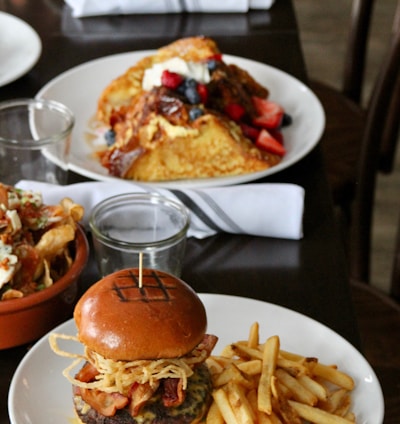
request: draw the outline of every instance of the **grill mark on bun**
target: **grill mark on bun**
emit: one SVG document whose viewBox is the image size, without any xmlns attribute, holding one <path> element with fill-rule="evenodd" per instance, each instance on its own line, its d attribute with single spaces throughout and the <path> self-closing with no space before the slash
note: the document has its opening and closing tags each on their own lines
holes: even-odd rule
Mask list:
<svg viewBox="0 0 400 424">
<path fill-rule="evenodd" d="M 115 291 L 122 302 L 129 302 L 140 301 L 148 303 L 149 302 L 169 302 L 172 298 L 170 291 L 172 290 L 176 290 L 176 285 L 169 276 L 160 274 L 152 270 L 147 271 L 143 276 L 142 286 L 140 287 L 138 275 L 130 271 L 125 274 L 117 278 L 112 289 Z M 132 285 L 127 285 L 119 286 L 117 281 L 120 278 L 124 280 L 131 279 L 132 281 Z"/>
</svg>

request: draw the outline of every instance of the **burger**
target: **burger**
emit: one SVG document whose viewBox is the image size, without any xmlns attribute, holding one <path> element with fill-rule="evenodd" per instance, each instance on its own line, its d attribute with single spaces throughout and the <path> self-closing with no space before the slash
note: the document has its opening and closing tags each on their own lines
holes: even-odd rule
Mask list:
<svg viewBox="0 0 400 424">
<path fill-rule="evenodd" d="M 73 400 L 76 413 L 81 423 L 94 424 L 162 423 L 175 424 L 197 423 L 206 415 L 211 399 L 211 378 L 205 362 L 217 341 L 217 336 L 206 334 L 207 320 L 204 306 L 194 290 L 183 281 L 167 273 L 158 270 L 133 268 L 119 271 L 105 277 L 89 288 L 79 300 L 73 312 L 78 331 L 77 339 L 84 345 L 84 363 L 71 380 L 73 385 Z"/>
</svg>

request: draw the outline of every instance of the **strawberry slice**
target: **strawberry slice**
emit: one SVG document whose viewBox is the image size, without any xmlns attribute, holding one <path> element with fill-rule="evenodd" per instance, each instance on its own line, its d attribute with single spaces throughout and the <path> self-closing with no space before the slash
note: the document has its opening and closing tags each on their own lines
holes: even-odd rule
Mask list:
<svg viewBox="0 0 400 424">
<path fill-rule="evenodd" d="M 266 129 L 262 129 L 259 134 L 256 140 L 255 145 L 259 148 L 273 154 L 276 154 L 280 156 L 284 156 L 286 152 L 285 147 L 270 134 Z"/>
<path fill-rule="evenodd" d="M 224 112 L 228 117 L 237 122 L 241 120 L 245 113 L 245 109 L 242 105 L 235 103 L 229 103 L 231 104 L 227 104 L 224 108 Z"/>
<path fill-rule="evenodd" d="M 284 109 L 278 104 L 267 99 L 262 98 L 255 96 L 252 97 L 252 102 L 257 114 L 257 116 L 252 120 L 253 124 L 259 126 L 263 128 L 272 129 L 278 128 L 281 126 L 284 114 Z"/>
<path fill-rule="evenodd" d="M 261 130 L 260 129 L 249 125 L 245 123 L 241 122 L 240 125 L 243 135 L 254 141 L 257 139 L 259 134 Z"/>
<path fill-rule="evenodd" d="M 282 132 L 278 129 L 270 129 L 268 131 L 272 137 L 276 140 L 281 144 L 285 143 L 284 142 L 284 138 Z"/>
</svg>

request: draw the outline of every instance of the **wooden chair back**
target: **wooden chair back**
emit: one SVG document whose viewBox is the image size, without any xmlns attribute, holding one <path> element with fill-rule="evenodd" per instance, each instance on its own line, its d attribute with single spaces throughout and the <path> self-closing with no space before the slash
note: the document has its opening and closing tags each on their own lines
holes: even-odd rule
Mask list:
<svg viewBox="0 0 400 424">
<path fill-rule="evenodd" d="M 360 103 L 362 95 L 366 62 L 368 40 L 371 24 L 374 0 L 354 0 L 352 6 L 347 46 L 344 61 L 343 82 L 342 93 L 357 103 Z"/>
<path fill-rule="evenodd" d="M 352 211 L 352 221 L 350 231 L 350 276 L 359 281 L 369 282 L 370 253 L 371 249 L 371 233 L 376 179 L 380 164 L 385 162 L 383 152 L 390 156 L 390 160 L 386 158 L 386 164 L 392 163 L 398 137 L 400 113 L 400 0 L 398 0 L 388 50 L 377 77 L 367 108 L 367 116 L 359 163 L 357 189 Z M 365 8 L 369 7 L 372 0 L 354 0 L 361 10 L 360 4 L 366 4 Z M 388 138 L 384 140 L 381 138 L 382 134 L 387 134 Z M 357 83 L 354 89 L 357 95 Z M 397 277 L 397 283 L 400 287 L 400 282 Z"/>
<path fill-rule="evenodd" d="M 390 295 L 396 300 L 400 303 L 400 215 L 399 213 L 397 232 L 394 255 L 392 271 L 391 276 Z"/>
</svg>

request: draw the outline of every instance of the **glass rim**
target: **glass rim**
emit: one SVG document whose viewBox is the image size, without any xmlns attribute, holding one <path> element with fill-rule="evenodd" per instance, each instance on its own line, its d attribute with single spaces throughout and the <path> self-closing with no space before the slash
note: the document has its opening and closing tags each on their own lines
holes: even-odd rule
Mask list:
<svg viewBox="0 0 400 424">
<path fill-rule="evenodd" d="M 119 194 L 106 198 L 95 205 L 90 214 L 89 219 L 89 226 L 95 237 L 104 244 L 110 247 L 117 247 L 125 250 L 140 251 L 145 251 L 174 244 L 186 236 L 188 230 L 190 225 L 190 215 L 188 209 L 184 204 L 162 195 L 155 193 L 148 192 L 142 193 L 133 193 L 131 192 Z M 144 242 L 127 242 L 116 239 L 103 234 L 99 229 L 95 221 L 96 216 L 100 211 L 112 209 L 113 203 L 117 200 L 123 200 L 127 201 L 136 200 L 152 200 L 152 203 L 163 203 L 179 211 L 184 216 L 185 220 L 184 224 L 180 230 L 171 236 L 156 241 Z"/>
<path fill-rule="evenodd" d="M 56 134 L 42 138 L 17 140 L 12 138 L 7 138 L 0 136 L 0 141 L 3 146 L 16 149 L 24 149 L 28 147 L 38 149 L 50 144 L 55 144 L 61 140 L 69 136 L 75 124 L 75 117 L 72 111 L 65 105 L 57 101 L 43 98 L 19 98 L 0 102 L 0 113 L 8 109 L 30 106 L 38 110 L 45 110 L 55 112 L 60 116 L 64 117 L 66 124 L 66 128 Z"/>
</svg>

